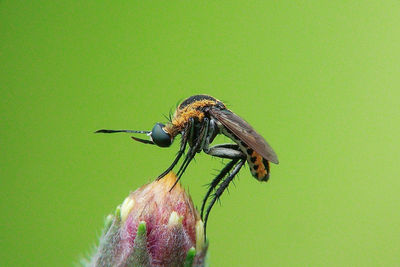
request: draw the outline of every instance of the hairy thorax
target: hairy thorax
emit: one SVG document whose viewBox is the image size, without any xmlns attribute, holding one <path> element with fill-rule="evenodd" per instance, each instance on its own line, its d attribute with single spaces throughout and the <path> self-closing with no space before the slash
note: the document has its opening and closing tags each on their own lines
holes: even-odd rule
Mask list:
<svg viewBox="0 0 400 267">
<path fill-rule="evenodd" d="M 193 101 L 192 102 L 190 98 L 186 100 L 179 105 L 175 112 L 171 122 L 165 126 L 165 130 L 173 136 L 175 136 L 181 132 L 186 126 L 191 117 L 199 122 L 203 121 L 204 117 L 207 116 L 205 112 L 208 107 L 216 106 L 218 104 L 219 107 L 225 107 L 221 102 L 211 97 L 204 95 L 204 99 L 201 99 L 202 95 L 198 95 L 197 98 L 192 97 Z"/>
</svg>

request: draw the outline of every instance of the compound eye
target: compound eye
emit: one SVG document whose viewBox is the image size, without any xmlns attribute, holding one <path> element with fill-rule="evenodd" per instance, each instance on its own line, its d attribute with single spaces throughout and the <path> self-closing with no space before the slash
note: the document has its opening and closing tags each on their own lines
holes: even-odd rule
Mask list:
<svg viewBox="0 0 400 267">
<path fill-rule="evenodd" d="M 154 143 L 159 146 L 162 147 L 169 147 L 172 143 L 172 139 L 170 135 L 162 129 L 165 125 L 161 123 L 156 123 L 151 132 L 151 137 Z"/>
</svg>

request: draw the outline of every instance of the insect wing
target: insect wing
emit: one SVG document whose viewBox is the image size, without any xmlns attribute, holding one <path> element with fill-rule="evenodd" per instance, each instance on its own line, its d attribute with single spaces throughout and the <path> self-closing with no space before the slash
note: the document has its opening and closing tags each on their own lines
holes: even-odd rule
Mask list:
<svg viewBox="0 0 400 267">
<path fill-rule="evenodd" d="M 248 145 L 249 147 L 253 149 L 258 153 L 264 158 L 273 163 L 278 164 L 279 162 L 276 154 L 269 144 L 265 140 L 262 136 L 255 131 L 247 122 L 229 110 L 225 109 L 223 110 L 212 108 L 209 113 L 213 116 L 221 123 L 238 137 L 242 141 Z"/>
</svg>

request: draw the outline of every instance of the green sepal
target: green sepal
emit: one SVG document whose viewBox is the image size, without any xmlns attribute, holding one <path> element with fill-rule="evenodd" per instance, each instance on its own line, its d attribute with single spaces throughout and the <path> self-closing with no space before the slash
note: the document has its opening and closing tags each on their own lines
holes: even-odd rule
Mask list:
<svg viewBox="0 0 400 267">
<path fill-rule="evenodd" d="M 193 247 L 188 250 L 184 265 L 186 267 L 192 267 L 194 259 L 196 255 L 196 249 Z"/>
<path fill-rule="evenodd" d="M 121 219 L 121 215 L 120 206 L 118 206 L 115 211 L 114 215 L 110 215 L 105 219 L 104 228 L 102 232 L 102 236 L 100 238 L 99 245 L 97 251 L 97 253 L 93 256 L 91 261 L 91 265 L 98 266 L 111 266 L 115 260 L 117 249 L 117 245 L 120 241 L 119 231 L 120 227 Z"/>
<path fill-rule="evenodd" d="M 151 258 L 151 256 L 148 251 L 147 246 L 147 233 L 146 222 L 142 221 L 141 221 L 138 226 L 136 236 L 134 242 L 133 250 L 132 254 L 128 257 L 127 262 L 127 266 L 150 266 Z"/>
<path fill-rule="evenodd" d="M 120 205 L 116 207 L 118 208 L 116 208 L 114 216 L 115 216 L 115 221 L 120 222 L 121 220 L 121 206 Z"/>
<path fill-rule="evenodd" d="M 112 224 L 115 217 L 113 216 L 115 215 L 110 214 L 105 218 L 104 223 L 103 234 L 107 232 L 110 228 Z"/>
</svg>

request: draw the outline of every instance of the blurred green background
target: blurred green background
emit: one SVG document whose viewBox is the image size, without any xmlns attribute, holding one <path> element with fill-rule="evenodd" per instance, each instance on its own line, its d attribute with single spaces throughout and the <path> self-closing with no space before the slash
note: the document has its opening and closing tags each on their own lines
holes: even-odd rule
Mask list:
<svg viewBox="0 0 400 267">
<path fill-rule="evenodd" d="M 121 128 L 149 130 L 183 99 L 194 94 L 205 93 L 224 101 L 235 112 L 252 124 L 269 142 L 279 155 L 280 166 L 273 165 L 270 183 L 257 183 L 246 167 L 211 215 L 208 228 L 212 266 L 392 266 L 400 264 L 400 182 L 399 178 L 400 138 L 400 3 L 396 1 L 205 1 L 198 2 L 179 1 L 0 1 L 0 105 L 1 113 L 0 266 L 71 266 L 96 243 L 105 217 L 135 188 L 153 179 L 170 164 L 178 149 L 178 141 L 169 150 L 134 143 L 127 135 L 94 135 L 92 131 L 102 128 Z M 222 166 L 221 160 L 200 154 L 181 180 L 199 207 L 207 184 Z M 226 142 L 226 138 L 220 137 L 217 142 Z"/>
</svg>

